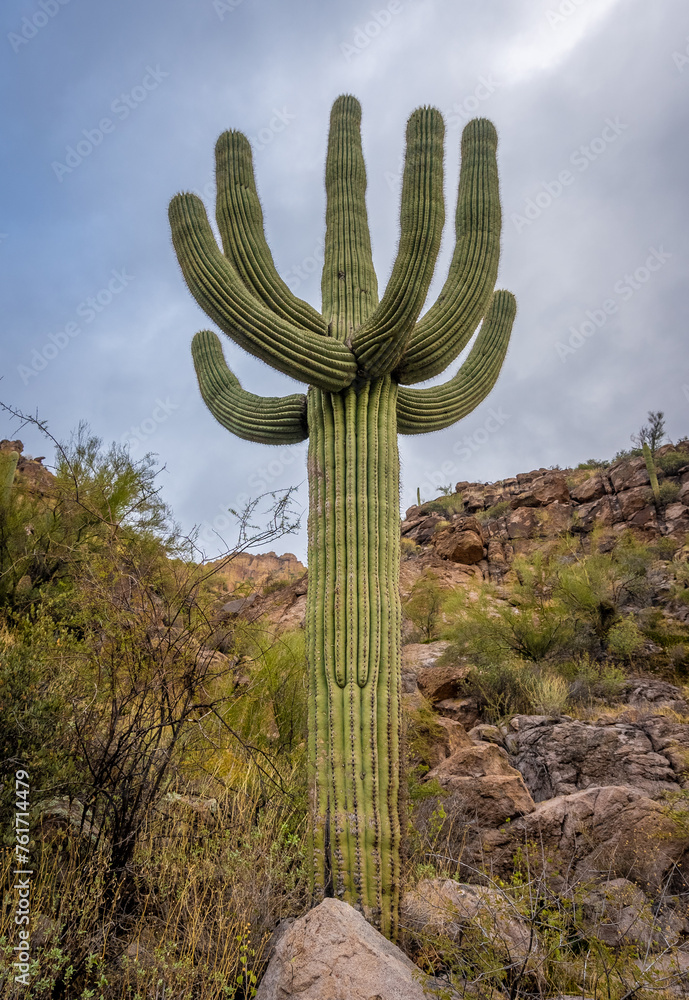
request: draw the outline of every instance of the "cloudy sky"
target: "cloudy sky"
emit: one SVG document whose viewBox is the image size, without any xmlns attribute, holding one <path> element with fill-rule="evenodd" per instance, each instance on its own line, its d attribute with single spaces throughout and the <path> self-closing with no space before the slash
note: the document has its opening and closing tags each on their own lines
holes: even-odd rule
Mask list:
<svg viewBox="0 0 689 1000">
<path fill-rule="evenodd" d="M 446 217 L 454 218 L 461 128 L 472 116 L 488 116 L 498 128 L 503 218 L 503 252 L 498 286 L 515 292 L 519 310 L 506 363 L 494 392 L 465 421 L 441 433 L 400 439 L 403 475 L 402 507 L 459 479 L 491 481 L 542 466 L 567 466 L 625 448 L 650 409 L 664 409 L 671 440 L 689 434 L 689 294 L 686 277 L 689 260 L 689 8 L 684 0 L 410 0 L 282 3 L 273 0 L 5 0 L 0 15 L 2 114 L 0 400 L 44 417 L 57 438 L 66 438 L 83 418 L 104 441 L 128 442 L 134 455 L 158 453 L 164 494 L 187 531 L 199 524 L 209 554 L 214 552 L 214 529 L 231 538 L 225 511 L 248 496 L 298 483 L 306 501 L 305 445 L 279 449 L 239 441 L 214 421 L 199 396 L 189 350 L 192 334 L 210 324 L 185 287 L 170 243 L 166 205 L 177 190 L 195 190 L 214 211 L 214 143 L 225 128 L 240 128 L 250 137 L 269 240 L 278 268 L 297 294 L 320 307 L 320 256 L 324 213 L 323 171 L 330 104 L 339 93 L 354 93 L 362 103 L 370 224 L 380 287 L 390 273 L 397 240 L 400 162 L 406 118 L 417 105 L 433 104 L 446 119 Z M 226 357 L 247 390 L 279 395 L 299 387 L 226 342 Z M 444 281 L 454 238 L 449 225 L 428 303 Z M 26 452 L 53 458 L 50 448 L 35 430 L 21 430 Z M 304 532 L 272 546 L 306 556 Z M 17 425 L 0 415 L 0 437 L 16 437 Z"/>
</svg>

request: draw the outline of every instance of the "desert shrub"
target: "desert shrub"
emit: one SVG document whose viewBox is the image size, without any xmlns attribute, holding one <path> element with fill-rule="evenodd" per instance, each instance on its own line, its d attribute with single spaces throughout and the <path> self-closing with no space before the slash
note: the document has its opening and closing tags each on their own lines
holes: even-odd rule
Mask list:
<svg viewBox="0 0 689 1000">
<path fill-rule="evenodd" d="M 643 635 L 633 616 L 627 615 L 616 622 L 610 629 L 607 636 L 607 647 L 610 653 L 617 657 L 629 661 L 634 653 L 638 651 L 643 644 Z"/>
<path fill-rule="evenodd" d="M 605 460 L 593 459 L 593 458 L 578 464 L 576 468 L 579 470 L 595 470 L 608 467 L 610 463 Z"/>
<path fill-rule="evenodd" d="M 675 476 L 681 467 L 689 465 L 689 451 L 683 450 L 670 451 L 663 455 L 656 457 L 656 464 L 666 476 Z"/>
<path fill-rule="evenodd" d="M 401 559 L 404 560 L 414 558 L 419 552 L 419 545 L 412 539 L 403 537 L 400 544 L 401 554 Z"/>
<path fill-rule="evenodd" d="M 263 585 L 262 590 L 263 595 L 266 596 L 284 589 L 288 587 L 291 581 L 285 578 L 277 578 L 269 581 Z"/>
<path fill-rule="evenodd" d="M 532 711 L 538 714 L 553 716 L 560 716 L 565 712 L 569 699 L 569 684 L 561 675 L 553 671 L 546 671 L 533 677 L 530 691 Z"/>
<path fill-rule="evenodd" d="M 483 523 L 489 520 L 500 518 L 511 509 L 510 501 L 504 500 L 506 501 L 501 501 L 483 511 L 479 511 L 476 516 L 481 523 Z"/>
<path fill-rule="evenodd" d="M 665 481 L 660 484 L 658 498 L 659 506 L 663 508 L 677 501 L 680 491 L 680 485 L 672 481 Z"/>
<path fill-rule="evenodd" d="M 437 575 L 427 570 L 415 583 L 409 597 L 402 605 L 405 616 L 415 625 L 424 641 L 429 642 L 439 637 L 442 625 L 443 601 L 443 592 L 438 583 Z"/>
<path fill-rule="evenodd" d="M 464 508 L 461 494 L 444 495 L 422 504 L 420 511 L 424 513 L 439 513 L 445 516 L 459 515 L 463 512 Z"/>
</svg>

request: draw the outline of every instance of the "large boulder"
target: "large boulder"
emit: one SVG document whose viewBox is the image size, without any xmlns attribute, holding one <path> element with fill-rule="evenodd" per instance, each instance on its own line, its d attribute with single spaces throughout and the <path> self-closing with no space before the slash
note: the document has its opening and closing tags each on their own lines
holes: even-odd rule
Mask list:
<svg viewBox="0 0 689 1000">
<path fill-rule="evenodd" d="M 669 872 L 674 871 L 689 849 L 689 830 L 681 818 L 674 817 L 666 805 L 654 801 L 640 791 L 627 786 L 591 787 L 568 795 L 563 795 L 538 803 L 533 811 L 496 830 L 489 830 L 484 833 L 476 850 L 482 863 L 498 874 L 508 874 L 513 871 L 515 854 L 519 851 L 530 855 L 530 864 L 542 870 L 544 864 L 552 871 L 568 871 L 574 877 L 590 879 L 601 876 L 627 878 L 654 891 L 662 886 Z"/>
<path fill-rule="evenodd" d="M 286 1000 L 292 996 L 302 1000 L 424 1000 L 428 996 L 423 987 L 424 976 L 405 954 L 370 925 L 359 912 L 340 900 L 329 898 L 292 923 L 279 938 L 256 995 L 256 1000 Z"/>
<path fill-rule="evenodd" d="M 480 562 L 484 557 L 484 539 L 482 526 L 475 517 L 459 518 L 451 525 L 438 531 L 433 537 L 433 544 L 437 553 L 441 558 L 465 565 L 474 565 Z"/>
<path fill-rule="evenodd" d="M 555 502 L 568 504 L 570 496 L 565 477 L 560 471 L 548 471 L 544 475 L 534 479 L 511 502 L 512 508 L 527 507 L 541 507 Z"/>
<path fill-rule="evenodd" d="M 656 750 L 652 739 L 640 723 L 619 722 L 606 725 L 594 725 L 575 720 L 533 716 L 517 716 L 509 723 L 514 732 L 507 739 L 512 762 L 522 775 L 531 794 L 536 802 L 595 786 L 628 784 L 651 797 L 679 790 L 678 775 L 668 757 Z"/>
<path fill-rule="evenodd" d="M 495 827 L 514 817 L 530 812 L 534 809 L 534 803 L 519 772 L 510 765 L 507 755 L 503 749 L 492 743 L 484 742 L 459 749 L 427 774 L 427 780 L 435 779 L 449 795 L 443 800 L 446 813 L 454 819 L 458 819 L 484 827 Z"/>
</svg>

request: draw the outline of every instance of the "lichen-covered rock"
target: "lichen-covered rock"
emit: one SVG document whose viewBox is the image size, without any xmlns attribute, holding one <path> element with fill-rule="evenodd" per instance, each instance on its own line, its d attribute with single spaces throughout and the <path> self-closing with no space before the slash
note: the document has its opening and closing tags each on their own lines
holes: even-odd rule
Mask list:
<svg viewBox="0 0 689 1000">
<path fill-rule="evenodd" d="M 612 948 L 628 944 L 632 944 L 659 949 L 664 949 L 676 944 L 684 927 L 684 920 L 672 907 L 655 913 L 650 901 L 639 887 L 627 879 L 617 878 L 590 888 L 581 899 L 582 925 L 588 934 L 596 937 Z"/>
<path fill-rule="evenodd" d="M 654 798 L 665 791 L 679 791 L 678 776 L 668 758 L 654 749 L 653 742 L 641 724 L 622 722 L 605 725 L 596 725 L 574 720 L 561 720 L 545 717 L 516 716 L 512 723 L 516 733 L 507 740 L 512 762 L 522 775 L 528 788 L 536 802 L 595 786 L 627 784 Z"/>
</svg>

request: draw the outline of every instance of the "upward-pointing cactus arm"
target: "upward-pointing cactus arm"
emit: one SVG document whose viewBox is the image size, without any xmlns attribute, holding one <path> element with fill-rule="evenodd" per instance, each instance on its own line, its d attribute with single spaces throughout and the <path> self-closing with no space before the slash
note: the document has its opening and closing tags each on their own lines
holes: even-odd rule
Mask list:
<svg viewBox="0 0 689 1000">
<path fill-rule="evenodd" d="M 303 329 L 322 335 L 327 333 L 325 320 L 312 306 L 295 296 L 277 272 L 265 236 L 262 211 L 256 188 L 250 143 L 241 132 L 227 131 L 219 137 L 216 146 L 216 175 L 217 187 L 216 218 L 226 256 L 232 263 L 243 284 L 275 314 Z"/>
<path fill-rule="evenodd" d="M 225 362 L 220 341 L 214 333 L 204 330 L 196 334 L 192 343 L 192 354 L 202 396 L 214 417 L 231 432 L 244 439 L 259 443 L 280 445 L 300 442 L 308 437 L 305 395 L 295 394 L 284 397 L 261 397 L 245 391 Z"/>
<path fill-rule="evenodd" d="M 415 389 L 399 386 L 397 405 L 397 425 L 399 433 L 416 434 L 439 430 L 452 425 L 473 410 L 489 393 L 497 380 L 506 352 L 516 311 L 516 303 L 513 295 L 505 291 L 499 291 L 494 294 L 476 341 L 466 361 L 455 376 L 443 385 L 425 389 Z"/>
<path fill-rule="evenodd" d="M 407 125 L 405 167 L 403 177 L 400 216 L 401 236 L 397 255 L 391 276 L 380 304 L 368 321 L 354 336 L 353 349 L 361 368 L 372 378 L 387 374 L 397 365 L 423 306 L 433 275 L 444 223 L 443 178 L 443 152 L 444 126 L 441 114 L 434 108 L 420 108 L 412 114 Z"/>
<path fill-rule="evenodd" d="M 409 384 L 423 381 L 441 374 L 458 356 L 470 340 L 488 306 L 497 276 L 500 250 L 501 213 L 496 155 L 497 135 L 493 124 L 484 119 L 475 119 L 467 125 L 462 136 L 462 157 L 456 217 L 456 244 L 447 279 L 438 298 L 414 329 L 395 375 L 400 383 Z"/>
<path fill-rule="evenodd" d="M 326 198 L 326 225 L 322 279 L 322 311 L 330 336 L 342 341 L 348 341 L 354 330 L 366 321 L 378 303 L 377 279 L 373 266 L 365 196 L 367 181 L 360 134 L 361 110 L 359 102 L 350 95 L 342 95 L 335 101 L 331 111 L 325 176 Z"/>
<path fill-rule="evenodd" d="M 246 289 L 233 266 L 218 248 L 201 201 L 191 194 L 179 194 L 170 204 L 170 219 L 173 242 L 184 277 L 190 290 L 201 307 L 238 345 L 278 370 L 300 381 L 315 385 L 327 391 L 337 392 L 351 383 L 356 373 L 356 361 L 347 347 L 327 336 L 320 336 L 300 328 L 272 312 Z"/>
</svg>

